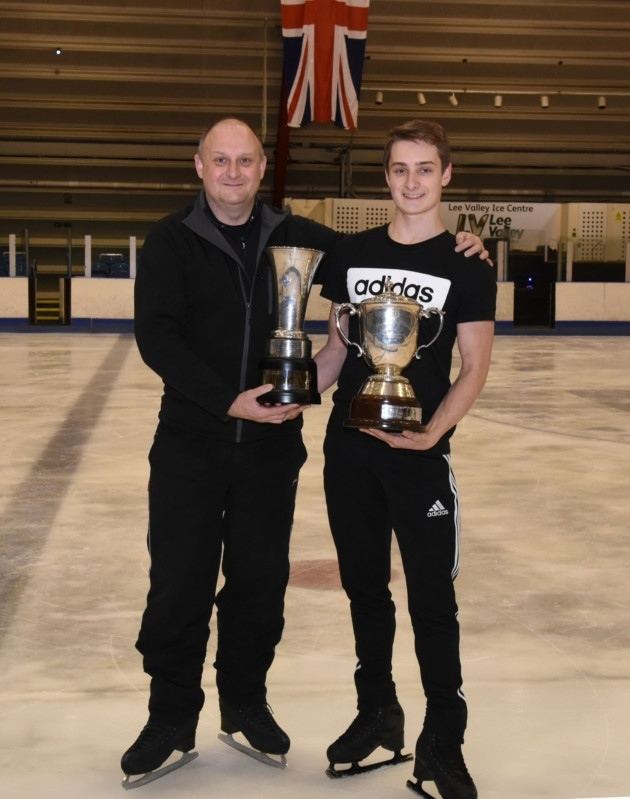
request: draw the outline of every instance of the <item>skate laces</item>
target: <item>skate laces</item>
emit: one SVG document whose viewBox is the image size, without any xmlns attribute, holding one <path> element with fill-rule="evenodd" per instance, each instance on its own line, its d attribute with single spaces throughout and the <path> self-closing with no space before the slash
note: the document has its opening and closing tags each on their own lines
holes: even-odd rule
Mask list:
<svg viewBox="0 0 630 799">
<path fill-rule="evenodd" d="M 142 730 L 135 745 L 136 749 L 151 749 L 155 744 L 172 735 L 176 728 L 163 722 L 153 720 L 149 720 Z"/>
<path fill-rule="evenodd" d="M 273 717 L 273 709 L 266 703 L 262 705 L 255 705 L 244 707 L 242 709 L 243 716 L 248 719 L 255 722 L 261 723 L 270 730 L 275 731 L 278 727 L 278 726 Z"/>
<path fill-rule="evenodd" d="M 355 735 L 359 734 L 362 737 L 367 734 L 371 734 L 379 729 L 382 722 L 382 718 L 383 714 L 380 708 L 375 710 L 360 711 L 352 722 L 344 735 Z"/>
<path fill-rule="evenodd" d="M 436 737 L 435 744 L 435 751 L 439 763 L 444 766 L 445 771 L 457 774 L 468 780 L 472 780 L 466 766 L 461 749 L 461 746 L 457 743 L 445 742 Z"/>
</svg>

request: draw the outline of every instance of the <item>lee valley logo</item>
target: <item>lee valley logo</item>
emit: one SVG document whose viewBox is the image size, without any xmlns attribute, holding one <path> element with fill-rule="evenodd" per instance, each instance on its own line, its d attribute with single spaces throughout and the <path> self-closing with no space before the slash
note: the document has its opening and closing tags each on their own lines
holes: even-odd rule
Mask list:
<svg viewBox="0 0 630 799">
<path fill-rule="evenodd" d="M 512 228 L 514 214 L 532 213 L 534 206 L 524 205 L 517 205 L 509 203 L 504 205 L 494 203 L 490 204 L 476 203 L 472 204 L 466 203 L 449 203 L 448 210 L 458 212 L 456 226 L 456 231 L 468 230 L 482 238 L 508 238 L 514 240 L 520 240 L 524 232 L 524 228 Z"/>
<path fill-rule="evenodd" d="M 463 203 L 463 206 L 452 202 L 449 206 L 450 211 L 459 211 L 457 218 L 457 233 L 461 230 L 468 230 L 481 238 L 489 237 L 493 239 L 507 238 L 519 240 L 525 231 L 521 228 L 512 228 L 512 213 L 532 212 L 534 208 L 529 205 L 498 205 L 494 203 L 490 205 Z"/>
<path fill-rule="evenodd" d="M 519 249 L 533 251 L 540 245 L 557 243 L 561 233 L 562 207 L 559 203 L 526 203 L 514 201 L 497 202 L 480 200 L 467 202 L 463 201 L 445 201 L 440 204 L 440 213 L 448 229 L 453 232 L 470 231 L 483 239 L 489 238 L 510 240 Z"/>
</svg>

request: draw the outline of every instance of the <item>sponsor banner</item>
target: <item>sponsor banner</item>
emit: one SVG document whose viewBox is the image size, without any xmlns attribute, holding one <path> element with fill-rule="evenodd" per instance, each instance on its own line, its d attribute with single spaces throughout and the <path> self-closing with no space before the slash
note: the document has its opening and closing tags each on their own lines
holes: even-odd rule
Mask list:
<svg viewBox="0 0 630 799">
<path fill-rule="evenodd" d="M 440 204 L 442 217 L 448 229 L 455 233 L 461 230 L 469 231 L 483 238 L 509 239 L 511 248 L 521 250 L 534 250 L 538 247 L 550 244 L 555 247 L 561 235 L 561 203 L 541 203 L 473 201 L 474 202 L 444 202 Z"/>
</svg>

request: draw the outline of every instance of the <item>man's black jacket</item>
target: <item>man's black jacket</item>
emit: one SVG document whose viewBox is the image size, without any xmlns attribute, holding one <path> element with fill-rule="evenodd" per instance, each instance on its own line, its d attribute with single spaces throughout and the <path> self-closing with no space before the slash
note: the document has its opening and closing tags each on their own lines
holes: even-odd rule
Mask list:
<svg viewBox="0 0 630 799">
<path fill-rule="evenodd" d="M 204 195 L 201 191 L 195 204 L 158 222 L 150 231 L 140 254 L 135 289 L 135 335 L 142 358 L 165 382 L 159 419 L 223 440 L 244 441 L 294 432 L 301 427 L 301 419 L 277 425 L 238 421 L 227 416 L 227 410 L 240 392 L 261 384 L 259 364 L 264 354 L 266 340 L 275 326 L 275 285 L 265 248 L 269 246 L 301 246 L 328 251 L 333 245 L 338 235 L 322 224 L 259 204 L 260 231 L 255 274 L 251 282 L 244 266 L 207 211 Z"/>
</svg>

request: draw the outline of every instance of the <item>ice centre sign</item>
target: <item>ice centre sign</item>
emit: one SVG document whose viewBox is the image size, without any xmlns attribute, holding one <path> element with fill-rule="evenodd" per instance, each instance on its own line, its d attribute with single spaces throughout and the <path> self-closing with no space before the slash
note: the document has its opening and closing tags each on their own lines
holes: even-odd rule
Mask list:
<svg viewBox="0 0 630 799">
<path fill-rule="evenodd" d="M 561 205 L 548 203 L 492 202 L 474 201 L 476 202 L 441 202 L 442 217 L 449 230 L 454 232 L 462 230 L 469 231 L 483 238 L 496 238 L 509 239 L 511 247 L 522 250 L 534 250 L 539 246 L 550 244 L 556 246 L 561 234 Z"/>
</svg>

